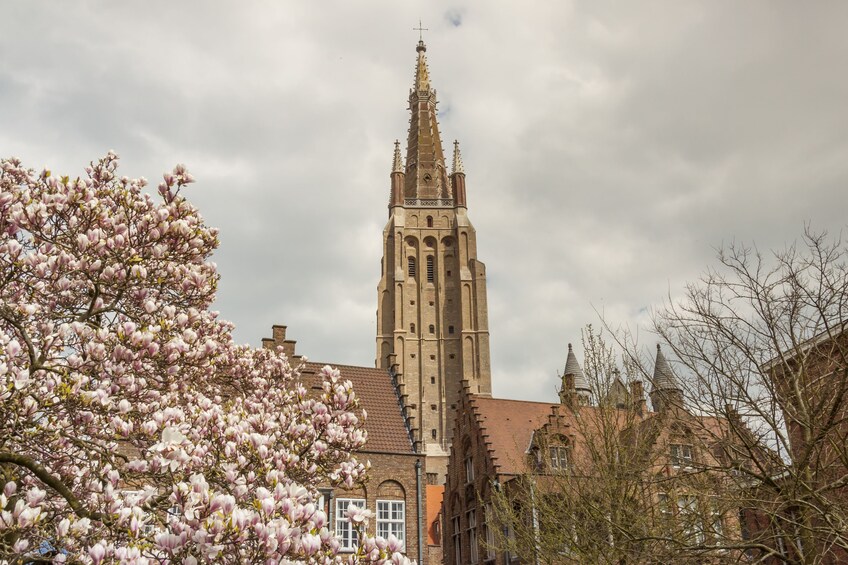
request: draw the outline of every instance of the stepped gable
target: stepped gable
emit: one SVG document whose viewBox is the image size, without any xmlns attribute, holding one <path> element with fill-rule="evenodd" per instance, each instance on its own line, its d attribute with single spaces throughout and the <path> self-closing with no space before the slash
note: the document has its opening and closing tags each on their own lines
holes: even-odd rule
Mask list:
<svg viewBox="0 0 848 565">
<path fill-rule="evenodd" d="M 365 428 L 368 433 L 368 440 L 362 452 L 370 452 L 405 454 L 415 454 L 414 448 L 409 434 L 408 423 L 403 416 L 391 376 L 388 370 L 384 369 L 334 364 L 328 364 L 340 371 L 342 378 L 352 381 L 353 389 L 360 401 L 360 407 L 368 413 Z M 301 373 L 304 384 L 320 387 L 320 369 L 329 363 L 307 362 Z"/>
<path fill-rule="evenodd" d="M 527 451 L 533 437 L 533 433 L 547 423 L 551 414 L 560 409 L 561 404 L 500 399 L 477 395 L 469 395 L 469 403 L 474 413 L 497 474 L 502 475 L 518 475 L 526 472 Z"/>
</svg>

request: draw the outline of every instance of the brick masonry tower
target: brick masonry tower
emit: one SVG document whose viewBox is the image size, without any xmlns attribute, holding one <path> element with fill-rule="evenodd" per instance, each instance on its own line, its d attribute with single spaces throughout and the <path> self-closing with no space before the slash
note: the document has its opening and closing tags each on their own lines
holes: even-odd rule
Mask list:
<svg viewBox="0 0 848 565">
<path fill-rule="evenodd" d="M 472 393 L 491 394 L 491 382 L 485 265 L 477 260 L 476 233 L 467 216 L 465 176 L 458 143 L 454 143 L 452 170 L 447 172 L 437 118 L 436 91 L 431 88 L 424 41 L 418 41 L 415 83 L 409 93 L 410 123 L 404 164 L 399 142 L 395 142 L 388 221 L 383 233 L 382 271 L 378 291 L 376 350 L 378 367 L 394 370 L 424 447 L 429 479 L 443 484 L 454 419 L 463 380 L 467 381 Z"/>
</svg>

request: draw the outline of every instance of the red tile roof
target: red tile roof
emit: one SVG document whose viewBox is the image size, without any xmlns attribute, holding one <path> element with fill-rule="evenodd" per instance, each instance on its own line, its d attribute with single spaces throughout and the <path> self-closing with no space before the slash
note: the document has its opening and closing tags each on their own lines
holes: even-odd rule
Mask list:
<svg viewBox="0 0 848 565">
<path fill-rule="evenodd" d="M 426 511 L 427 539 L 429 545 L 441 545 L 442 541 L 438 522 L 445 488 L 444 485 L 426 485 Z"/>
<path fill-rule="evenodd" d="M 365 453 L 372 452 L 410 454 L 414 453 L 413 447 L 389 371 L 382 369 L 326 363 L 308 362 L 301 373 L 305 383 L 317 382 L 317 374 L 323 366 L 328 364 L 338 369 L 343 378 L 352 381 L 354 391 L 360 400 L 360 406 L 368 412 L 365 427 L 368 433 L 367 443 L 361 451 Z"/>
<path fill-rule="evenodd" d="M 526 471 L 526 452 L 530 445 L 533 431 L 545 424 L 554 407 L 560 407 L 560 404 L 500 399 L 483 396 L 471 395 L 470 401 L 478 417 L 478 421 L 496 467 L 496 472 L 500 474 L 520 474 Z M 563 415 L 567 410 L 561 410 Z"/>
</svg>

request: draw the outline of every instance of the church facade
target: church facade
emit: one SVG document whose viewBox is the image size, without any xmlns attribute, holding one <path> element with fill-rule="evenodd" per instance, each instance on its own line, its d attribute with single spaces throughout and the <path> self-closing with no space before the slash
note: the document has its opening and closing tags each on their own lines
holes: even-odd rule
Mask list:
<svg viewBox="0 0 848 565">
<path fill-rule="evenodd" d="M 395 142 L 389 203 L 389 218 L 383 233 L 383 254 L 378 292 L 376 354 L 376 366 L 392 371 L 426 458 L 429 476 L 440 483 L 444 481 L 456 410 L 464 381 L 476 394 L 491 395 L 491 382 L 485 265 L 477 259 L 475 230 L 468 217 L 465 174 L 458 143 L 454 143 L 451 168 L 448 172 L 438 123 L 436 90 L 431 86 L 424 42 L 418 41 L 414 83 L 409 95 L 410 122 L 404 160 L 399 142 Z"/>
</svg>

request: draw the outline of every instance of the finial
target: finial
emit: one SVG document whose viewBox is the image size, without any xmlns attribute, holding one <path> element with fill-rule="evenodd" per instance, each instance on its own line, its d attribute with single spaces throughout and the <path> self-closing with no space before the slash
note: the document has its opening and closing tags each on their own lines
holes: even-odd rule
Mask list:
<svg viewBox="0 0 848 565">
<path fill-rule="evenodd" d="M 412 29 L 419 32 L 419 41 L 417 46 L 416 51 L 420 52 L 422 51 L 426 51 L 426 47 L 423 41 L 423 31 L 429 31 L 428 27 L 423 29 L 421 20 L 419 17 L 419 26 Z"/>
<path fill-rule="evenodd" d="M 403 166 L 401 156 L 400 148 L 400 144 L 398 140 L 395 141 L 393 164 L 392 172 L 403 172 Z"/>
<path fill-rule="evenodd" d="M 452 169 L 454 174 L 459 173 L 465 173 L 460 151 L 459 146 L 459 142 L 455 140 L 454 143 L 454 149 Z"/>
</svg>

